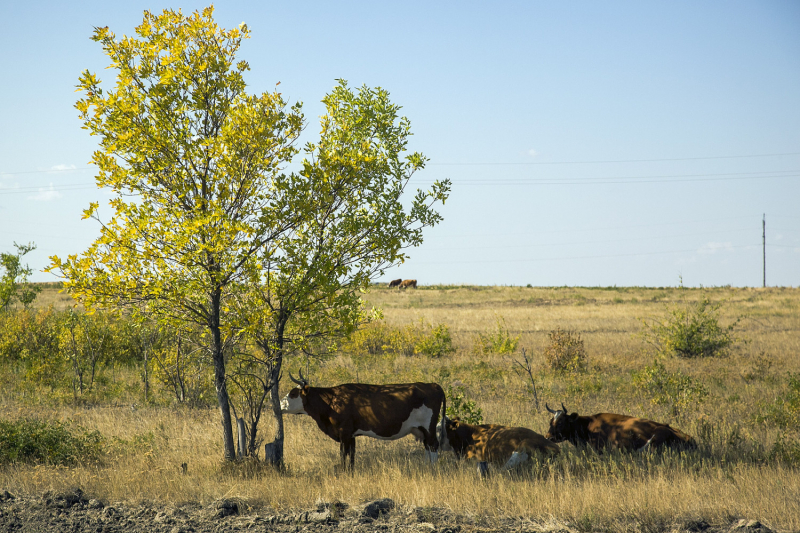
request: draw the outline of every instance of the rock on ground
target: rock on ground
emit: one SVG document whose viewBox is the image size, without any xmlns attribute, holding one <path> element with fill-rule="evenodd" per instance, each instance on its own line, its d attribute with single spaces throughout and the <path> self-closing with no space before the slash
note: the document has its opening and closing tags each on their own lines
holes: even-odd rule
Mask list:
<svg viewBox="0 0 800 533">
<path fill-rule="evenodd" d="M 555 522 L 551 519 L 494 519 L 459 516 L 445 509 L 433 508 L 409 508 L 400 506 L 390 499 L 380 499 L 351 507 L 342 502 L 321 502 L 313 509 L 277 513 L 267 508 L 255 508 L 242 501 L 227 498 L 205 506 L 199 504 L 167 505 L 157 503 L 134 505 L 118 502 L 110 503 L 91 498 L 79 490 L 33 496 L 14 495 L 6 491 L 0 492 L 0 531 L 55 533 L 66 531 L 77 533 L 221 533 L 243 531 L 261 531 L 283 533 L 373 533 L 492 533 L 496 532 L 577 533 L 578 529 L 569 524 Z M 751 519 L 742 519 L 729 524 L 711 525 L 703 519 L 666 525 L 663 533 L 779 533 L 762 523 Z M 626 530 L 640 530 L 632 524 Z"/>
</svg>

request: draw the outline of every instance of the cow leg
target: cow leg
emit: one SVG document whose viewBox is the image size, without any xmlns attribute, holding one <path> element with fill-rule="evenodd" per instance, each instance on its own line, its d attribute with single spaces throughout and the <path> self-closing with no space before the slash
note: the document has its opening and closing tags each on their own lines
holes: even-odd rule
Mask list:
<svg viewBox="0 0 800 533">
<path fill-rule="evenodd" d="M 508 460 L 502 468 L 504 470 L 509 470 L 514 468 L 528 460 L 530 456 L 524 452 L 514 451 Z"/>
<path fill-rule="evenodd" d="M 668 428 L 659 428 L 654 432 L 653 436 L 649 439 L 648 443 L 651 448 L 659 448 L 663 446 L 673 446 L 676 442 L 674 433 Z"/>
<path fill-rule="evenodd" d="M 438 457 L 438 453 L 439 443 L 434 432 L 432 433 L 423 427 L 419 427 L 418 429 L 421 434 L 425 450 L 425 454 L 426 460 L 432 464 L 436 464 Z"/>
<path fill-rule="evenodd" d="M 354 468 L 355 448 L 355 437 L 351 437 L 350 439 L 346 440 L 342 440 L 340 444 L 340 451 L 341 463 L 342 467 L 346 469 L 348 468 L 352 470 Z M 349 459 L 350 457 L 349 466 L 347 459 L 349 455 Z"/>
<path fill-rule="evenodd" d="M 641 447 L 636 451 L 641 452 L 646 452 L 650 451 L 652 446 L 654 446 L 653 442 L 655 438 L 655 436 L 653 436 Z"/>
</svg>

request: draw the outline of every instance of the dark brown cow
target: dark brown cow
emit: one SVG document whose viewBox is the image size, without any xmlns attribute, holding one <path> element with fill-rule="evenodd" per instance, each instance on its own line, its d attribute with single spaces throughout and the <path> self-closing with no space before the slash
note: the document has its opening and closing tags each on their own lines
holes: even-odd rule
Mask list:
<svg viewBox="0 0 800 533">
<path fill-rule="evenodd" d="M 652 448 L 666 447 L 692 449 L 697 445 L 692 437 L 668 425 L 646 419 L 611 413 L 600 413 L 590 416 L 580 416 L 576 413 L 568 414 L 562 402 L 562 410 L 552 410 L 546 403 L 546 408 L 553 416 L 550 422 L 550 427 L 546 437 L 553 442 L 569 441 L 576 445 L 587 444 L 599 451 L 607 447 L 631 450 L 645 451 Z"/>
<path fill-rule="evenodd" d="M 412 288 L 417 288 L 417 280 L 413 279 L 406 279 L 408 280 L 403 280 L 399 285 L 400 290 L 401 289 Z"/>
<path fill-rule="evenodd" d="M 453 451 L 458 458 L 474 458 L 482 463 L 489 462 L 501 465 L 503 470 L 511 469 L 526 461 L 535 454 L 554 455 L 560 452 L 559 447 L 541 435 L 529 429 L 522 427 L 510 427 L 491 424 L 473 425 L 462 422 L 457 418 L 451 420 L 445 417 L 445 423 L 446 435 L 440 435 L 440 443 L 442 451 Z M 478 470 L 483 474 L 486 470 L 486 466 Z"/>
<path fill-rule="evenodd" d="M 399 286 L 402 282 L 402 279 L 400 278 L 398 279 L 392 280 L 388 285 L 389 288 L 395 287 Z"/>
<path fill-rule="evenodd" d="M 300 380 L 290 377 L 298 386 L 288 393 L 281 402 L 282 412 L 290 414 L 307 414 L 312 417 L 323 432 L 340 444 L 342 466 L 347 467 L 347 457 L 351 458 L 348 466 L 353 469 L 355 453 L 355 437 L 363 435 L 384 440 L 395 440 L 411 434 L 423 442 L 427 458 L 433 463 L 437 461 L 439 445 L 437 437 L 437 426 L 439 415 L 446 407 L 445 393 L 437 383 L 418 383 L 379 385 L 363 384 L 343 384 L 333 387 L 311 387 L 301 373 Z"/>
</svg>

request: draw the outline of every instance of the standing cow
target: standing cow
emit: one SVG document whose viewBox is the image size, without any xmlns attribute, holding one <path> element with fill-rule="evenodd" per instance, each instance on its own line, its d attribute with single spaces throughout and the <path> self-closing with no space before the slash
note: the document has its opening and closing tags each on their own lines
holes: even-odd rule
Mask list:
<svg viewBox="0 0 800 533">
<path fill-rule="evenodd" d="M 412 288 L 417 288 L 417 280 L 413 279 L 407 279 L 402 281 L 399 285 L 400 290 L 401 289 Z"/>
<path fill-rule="evenodd" d="M 281 411 L 288 414 L 305 414 L 310 415 L 324 433 L 340 444 L 340 454 L 343 467 L 348 467 L 347 460 L 349 455 L 349 468 L 353 469 L 355 454 L 355 437 L 362 435 L 384 440 L 395 440 L 411 434 L 423 442 L 427 459 L 434 464 L 438 457 L 437 425 L 439 421 L 439 415 L 446 407 L 445 393 L 437 383 L 418 383 L 379 385 L 363 384 L 343 384 L 333 387 L 311 387 L 301 373 L 299 380 L 290 375 L 290 379 L 298 385 L 281 400 Z"/>
<path fill-rule="evenodd" d="M 392 280 L 388 285 L 389 288 L 398 287 L 402 282 L 402 278 L 397 278 L 399 279 Z"/>
<path fill-rule="evenodd" d="M 692 437 L 668 425 L 646 419 L 611 413 L 600 413 L 590 416 L 580 416 L 576 413 L 568 414 L 563 402 L 561 410 L 552 410 L 546 403 L 546 408 L 553 416 L 550 422 L 550 427 L 546 437 L 553 442 L 571 441 L 574 445 L 587 444 L 599 451 L 607 447 L 642 451 L 663 446 L 674 448 L 692 449 L 697 447 Z"/>
<path fill-rule="evenodd" d="M 560 453 L 559 447 L 541 435 L 527 428 L 521 427 L 509 427 L 491 424 L 473 425 L 462 422 L 457 418 L 449 419 L 445 417 L 445 434 L 439 436 L 442 451 L 453 451 L 457 457 L 476 458 L 481 464 L 479 471 L 483 476 L 486 472 L 486 463 L 494 463 L 502 466 L 503 470 L 511 469 L 529 460 L 534 454 L 553 455 Z"/>
</svg>

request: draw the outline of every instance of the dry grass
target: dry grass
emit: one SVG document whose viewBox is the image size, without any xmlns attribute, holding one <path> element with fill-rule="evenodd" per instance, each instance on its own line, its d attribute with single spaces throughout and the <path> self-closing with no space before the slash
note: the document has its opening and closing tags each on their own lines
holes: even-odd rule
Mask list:
<svg viewBox="0 0 800 533">
<path fill-rule="evenodd" d="M 542 400 L 588 414 L 603 411 L 622 412 L 669 422 L 698 437 L 701 450 L 683 455 L 671 453 L 637 456 L 613 452 L 601 456 L 563 444 L 561 457 L 516 475 L 497 475 L 480 482 L 471 463 L 459 463 L 449 454 L 443 454 L 435 468 L 424 464 L 422 446 L 409 439 L 390 443 L 359 438 L 355 474 L 337 473 L 338 444 L 322 434 L 308 416 L 286 416 L 286 473 L 245 466 L 223 467 L 218 413 L 214 410 L 188 410 L 159 407 L 36 408 L 8 396 L 0 404 L 0 416 L 8 418 L 37 416 L 75 421 L 85 428 L 99 430 L 112 444 L 105 464 L 72 468 L 10 466 L 0 469 L 0 487 L 30 493 L 79 486 L 88 493 L 112 501 L 207 502 L 227 496 L 280 509 L 312 507 L 317 500 L 342 500 L 352 504 L 384 496 L 414 507 L 444 507 L 465 515 L 549 517 L 581 526 L 624 530 L 632 520 L 644 528 L 682 518 L 701 518 L 721 524 L 740 517 L 756 518 L 780 529 L 800 530 L 800 471 L 794 466 L 764 458 L 780 432 L 776 428 L 754 423 L 754 415 L 781 392 L 786 371 L 800 372 L 800 291 L 795 289 L 712 289 L 713 300 L 728 299 L 726 317 L 747 314 L 742 330 L 748 341 L 727 358 L 689 361 L 672 359 L 666 365 L 702 381 L 710 391 L 707 400 L 676 419 L 631 384 L 631 372 L 653 361 L 639 337 L 639 318 L 662 313 L 665 302 L 700 298 L 700 290 L 478 287 L 446 288 L 424 288 L 399 292 L 378 288 L 368 295 L 370 302 L 384 308 L 387 324 L 401 326 L 420 319 L 449 325 L 459 352 L 442 359 L 397 356 L 358 358 L 342 355 L 312 366 L 312 380 L 322 386 L 356 379 L 373 382 L 438 381 L 444 385 L 460 380 L 482 408 L 487 422 L 526 426 L 544 434 L 549 417 L 542 406 L 537 412 L 522 377 L 514 372 L 513 356 L 476 356 L 471 349 L 475 333 L 493 329 L 498 315 L 534 357 L 534 371 Z M 549 332 L 557 326 L 579 331 L 585 342 L 591 371 L 573 376 L 551 373 L 540 358 Z"/>
</svg>

